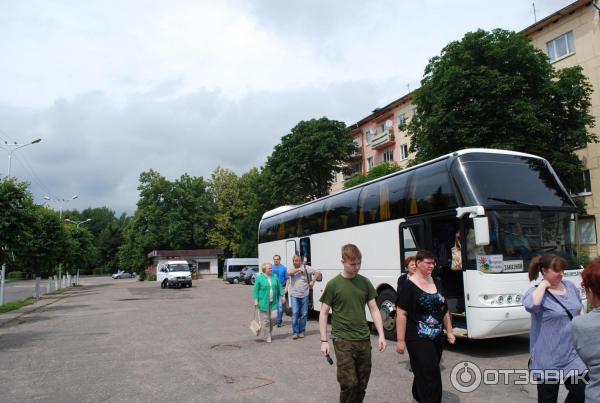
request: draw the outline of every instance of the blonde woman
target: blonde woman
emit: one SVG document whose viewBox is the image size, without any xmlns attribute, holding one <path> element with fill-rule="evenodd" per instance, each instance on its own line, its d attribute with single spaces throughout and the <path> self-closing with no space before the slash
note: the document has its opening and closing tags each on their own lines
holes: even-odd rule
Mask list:
<svg viewBox="0 0 600 403">
<path fill-rule="evenodd" d="M 254 305 L 259 309 L 262 322 L 262 333 L 267 343 L 271 343 L 272 339 L 272 334 L 273 322 L 277 312 L 279 298 L 281 298 L 283 304 L 285 304 L 285 297 L 283 288 L 276 276 L 272 276 L 272 263 L 263 263 L 261 266 L 262 273 L 257 278 L 253 290 Z"/>
</svg>

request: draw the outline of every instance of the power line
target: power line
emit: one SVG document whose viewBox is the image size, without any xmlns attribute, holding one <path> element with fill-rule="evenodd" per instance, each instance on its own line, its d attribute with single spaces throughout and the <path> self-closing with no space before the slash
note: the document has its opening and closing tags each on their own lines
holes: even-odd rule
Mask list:
<svg viewBox="0 0 600 403">
<path fill-rule="evenodd" d="M 32 182 L 34 182 L 49 196 L 53 198 L 57 198 L 49 188 L 38 176 L 33 169 L 26 160 L 26 158 L 25 157 L 21 157 L 17 159 L 21 165 L 22 166 L 30 173 L 32 180 Z"/>
</svg>

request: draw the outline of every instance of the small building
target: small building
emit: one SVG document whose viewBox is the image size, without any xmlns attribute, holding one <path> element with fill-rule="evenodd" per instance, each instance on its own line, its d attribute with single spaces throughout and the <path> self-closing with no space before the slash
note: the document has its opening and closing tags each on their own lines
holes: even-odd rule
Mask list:
<svg viewBox="0 0 600 403">
<path fill-rule="evenodd" d="M 217 277 L 218 273 L 218 257 L 223 254 L 223 249 L 197 249 L 195 250 L 153 250 L 146 256 L 151 260 L 151 264 L 146 270 L 146 274 L 157 274 L 157 268 L 159 264 L 168 260 L 184 260 L 189 263 L 192 273 L 196 273 L 197 278 L 208 276 L 213 276 Z"/>
</svg>

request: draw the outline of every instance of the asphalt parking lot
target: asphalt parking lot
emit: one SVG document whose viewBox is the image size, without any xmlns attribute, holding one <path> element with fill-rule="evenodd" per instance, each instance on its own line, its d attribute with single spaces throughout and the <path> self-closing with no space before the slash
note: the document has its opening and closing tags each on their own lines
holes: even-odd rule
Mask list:
<svg viewBox="0 0 600 403">
<path fill-rule="evenodd" d="M 196 280 L 192 289 L 161 289 L 157 283 L 101 278 L 83 281 L 84 287 L 70 290 L 64 295 L 51 297 L 27 313 L 18 315 L 9 322 L 0 322 L 0 382 L 3 402 L 195 402 L 266 402 L 334 402 L 338 400 L 338 386 L 335 375 L 335 366 L 330 366 L 319 352 L 318 324 L 315 318 L 309 320 L 306 339 L 290 340 L 289 317 L 284 327 L 275 329 L 273 344 L 267 344 L 253 337 L 247 327 L 252 316 L 251 286 L 228 284 L 219 279 Z M 482 385 L 471 393 L 460 393 L 450 382 L 452 367 L 466 359 L 483 368 L 525 368 L 528 356 L 528 338 L 520 336 L 493 340 L 471 341 L 461 340 L 443 354 L 444 402 L 479 402 L 536 401 L 535 385 L 516 386 L 511 380 L 507 385 Z M 388 348 L 384 353 L 373 352 L 373 368 L 366 399 L 370 402 L 410 402 L 411 373 L 407 355 L 397 355 L 394 342 L 388 342 Z"/>
</svg>

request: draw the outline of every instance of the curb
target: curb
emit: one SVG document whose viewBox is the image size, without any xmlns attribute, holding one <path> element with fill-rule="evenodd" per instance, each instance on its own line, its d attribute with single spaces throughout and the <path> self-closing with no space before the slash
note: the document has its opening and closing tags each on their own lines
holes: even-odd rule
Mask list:
<svg viewBox="0 0 600 403">
<path fill-rule="evenodd" d="M 0 314 L 0 328 L 1 328 L 25 315 L 32 313 L 45 307 L 55 303 L 62 299 L 64 296 L 69 294 L 71 290 L 67 288 L 64 293 L 60 294 L 52 295 L 42 295 L 39 300 L 35 301 L 33 304 L 25 306 L 15 310 Z"/>
</svg>

